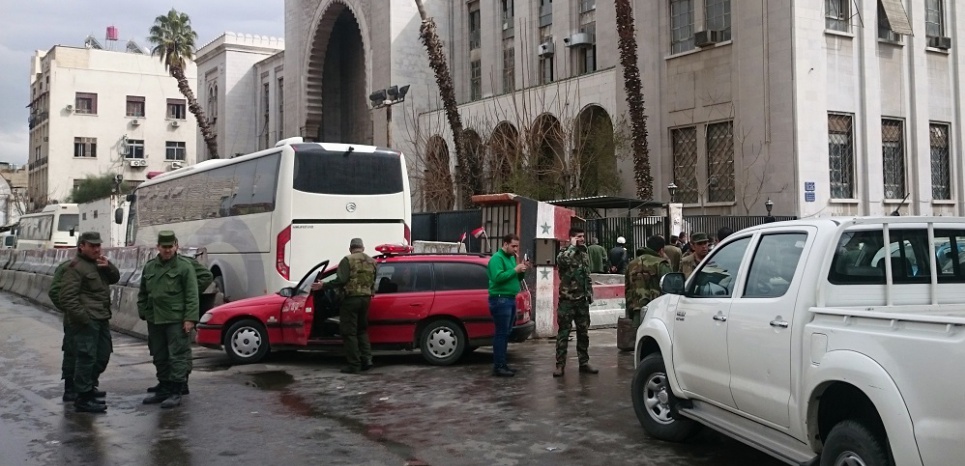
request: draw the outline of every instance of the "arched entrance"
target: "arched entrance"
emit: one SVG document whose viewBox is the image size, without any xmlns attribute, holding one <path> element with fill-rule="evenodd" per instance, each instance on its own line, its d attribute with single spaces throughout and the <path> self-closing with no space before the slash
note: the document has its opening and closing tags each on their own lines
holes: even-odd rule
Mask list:
<svg viewBox="0 0 965 466">
<path fill-rule="evenodd" d="M 576 156 L 575 187 L 579 196 L 590 196 L 614 194 L 619 192 L 619 178 L 617 169 L 614 130 L 611 118 L 603 108 L 597 105 L 589 105 L 582 110 L 578 117 L 573 143 Z"/>
<path fill-rule="evenodd" d="M 436 211 L 451 210 L 454 204 L 454 197 L 450 167 L 450 154 L 445 140 L 439 134 L 428 138 L 425 156 L 425 168 L 422 186 L 423 196 L 426 210 L 432 212 Z"/>
<path fill-rule="evenodd" d="M 482 194 L 489 191 L 483 182 L 479 182 L 484 175 L 482 171 L 485 154 L 485 148 L 478 133 L 472 129 L 465 129 L 463 135 L 467 158 L 470 170 L 469 177 L 471 186 L 474 185 L 484 190 L 475 194 Z M 467 188 L 464 186 L 459 187 L 463 190 Z"/>
<path fill-rule="evenodd" d="M 521 156 L 518 131 L 511 123 L 504 121 L 497 125 L 489 139 L 488 148 L 488 155 L 484 168 L 486 175 L 486 181 L 484 185 L 488 191 L 493 193 L 508 192 L 516 192 L 512 177 L 513 173 L 522 173 L 520 164 Z"/>
<path fill-rule="evenodd" d="M 315 28 L 306 74 L 306 118 L 303 136 L 316 141 L 371 144 L 372 140 L 372 123 L 367 99 L 366 58 L 361 29 L 357 17 L 345 3 L 335 1 L 328 6 Z"/>
<path fill-rule="evenodd" d="M 535 182 L 533 195 L 539 200 L 548 200 L 559 199 L 563 196 L 567 182 L 564 134 L 560 121 L 553 115 L 547 113 L 539 116 L 533 123 L 530 136 L 532 153 L 530 155 L 529 166 Z"/>
</svg>

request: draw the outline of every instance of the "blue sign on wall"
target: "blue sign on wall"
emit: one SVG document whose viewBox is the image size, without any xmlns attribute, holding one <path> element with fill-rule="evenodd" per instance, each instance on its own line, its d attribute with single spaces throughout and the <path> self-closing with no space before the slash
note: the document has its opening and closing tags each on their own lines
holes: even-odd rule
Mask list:
<svg viewBox="0 0 965 466">
<path fill-rule="evenodd" d="M 813 192 L 805 192 L 805 201 L 808 202 L 815 202 L 816 198 L 815 193 Z"/>
<path fill-rule="evenodd" d="M 816 183 L 812 181 L 806 181 L 804 184 L 804 191 L 807 192 L 815 192 L 816 190 Z"/>
</svg>

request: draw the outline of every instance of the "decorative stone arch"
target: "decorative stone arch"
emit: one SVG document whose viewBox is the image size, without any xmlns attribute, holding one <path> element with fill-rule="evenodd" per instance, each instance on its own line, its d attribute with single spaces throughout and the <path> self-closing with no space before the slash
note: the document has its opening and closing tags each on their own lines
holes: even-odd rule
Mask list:
<svg viewBox="0 0 965 466">
<path fill-rule="evenodd" d="M 573 161 L 575 188 L 578 196 L 589 196 L 613 194 L 619 191 L 619 179 L 616 160 L 616 145 L 613 122 L 607 111 L 597 104 L 589 104 L 582 109 L 577 117 L 573 135 L 573 152 L 575 156 Z"/>
<path fill-rule="evenodd" d="M 450 156 L 448 146 L 444 138 L 439 135 L 433 135 L 427 140 L 425 158 L 425 171 L 422 186 L 423 195 L 426 210 L 431 212 L 436 211 L 450 210 L 453 206 L 454 200 L 450 175 Z"/>
<path fill-rule="evenodd" d="M 486 148 L 480 136 L 476 130 L 472 129 L 464 129 L 463 134 L 467 161 L 471 170 L 472 167 L 483 167 L 486 153 Z M 479 177 L 483 177 L 485 173 L 479 172 L 469 174 L 470 178 Z M 484 185 L 482 189 L 487 189 Z"/>
<path fill-rule="evenodd" d="M 315 11 L 305 57 L 304 90 L 305 119 L 302 128 L 302 136 L 309 140 L 337 142 L 372 143 L 372 122 L 368 101 L 371 71 L 371 57 L 365 51 L 370 50 L 369 29 L 358 0 L 322 0 Z"/>
<path fill-rule="evenodd" d="M 512 191 L 512 176 L 514 172 L 521 173 L 522 152 L 519 137 L 519 132 L 516 127 L 507 121 L 502 121 L 496 125 L 488 141 L 488 156 L 485 160 L 484 169 L 486 176 L 485 188 L 492 193 Z"/>
<path fill-rule="evenodd" d="M 550 113 L 543 113 L 536 118 L 531 127 L 529 140 L 530 152 L 528 172 L 532 173 L 535 190 L 534 194 L 538 200 L 545 200 L 560 199 L 566 192 L 565 188 L 568 182 L 566 148 L 566 140 L 562 125 L 559 119 Z"/>
</svg>

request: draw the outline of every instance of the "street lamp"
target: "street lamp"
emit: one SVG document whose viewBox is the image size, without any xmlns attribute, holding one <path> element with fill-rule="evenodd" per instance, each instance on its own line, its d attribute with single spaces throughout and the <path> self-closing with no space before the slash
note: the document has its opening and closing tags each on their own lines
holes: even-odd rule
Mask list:
<svg viewBox="0 0 965 466">
<path fill-rule="evenodd" d="M 401 86 L 394 85 L 387 88 L 376 91 L 370 94 L 369 98 L 371 102 L 373 110 L 382 108 L 386 108 L 386 116 L 387 120 L 386 131 L 386 138 L 387 146 L 391 147 L 390 129 L 392 118 L 391 106 L 405 101 L 405 98 L 410 88 L 410 84 Z"/>
<path fill-rule="evenodd" d="M 772 210 L 774 204 L 772 200 L 768 197 L 768 198 L 765 203 L 765 206 L 767 213 L 768 216 L 771 216 Z"/>
<path fill-rule="evenodd" d="M 671 182 L 667 187 L 668 190 L 670 195 L 670 201 L 671 203 L 675 202 L 675 194 L 678 188 L 678 187 L 675 183 Z"/>
</svg>

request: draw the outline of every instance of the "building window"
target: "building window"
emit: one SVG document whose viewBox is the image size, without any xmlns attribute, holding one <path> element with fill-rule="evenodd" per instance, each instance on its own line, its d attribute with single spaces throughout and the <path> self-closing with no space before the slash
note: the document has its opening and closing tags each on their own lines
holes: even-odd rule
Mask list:
<svg viewBox="0 0 965 466">
<path fill-rule="evenodd" d="M 166 152 L 165 159 L 167 160 L 186 161 L 186 143 L 178 141 L 166 141 Z"/>
<path fill-rule="evenodd" d="M 216 123 L 218 115 L 218 87 L 215 81 L 212 81 L 208 83 L 207 89 L 208 95 L 206 109 L 207 117 L 209 125 L 213 125 Z"/>
<path fill-rule="evenodd" d="M 733 121 L 707 125 L 707 150 L 708 198 L 709 202 L 734 202 L 734 188 L 735 184 L 734 173 L 734 152 Z"/>
<path fill-rule="evenodd" d="M 906 196 L 905 173 L 904 144 L 903 137 L 903 124 L 902 120 L 882 119 L 882 151 L 884 194 L 885 199 L 902 199 Z"/>
<path fill-rule="evenodd" d="M 552 83 L 554 79 L 554 69 L 553 56 L 548 56 L 546 57 L 541 57 L 539 60 L 540 84 L 545 84 Z"/>
<path fill-rule="evenodd" d="M 878 38 L 882 40 L 897 43 L 902 41 L 902 35 L 911 35 L 913 32 L 908 17 L 901 0 L 878 0 L 877 5 L 877 16 Z"/>
<path fill-rule="evenodd" d="M 596 0 L 579 0 L 579 4 L 580 8 L 579 13 L 585 13 L 596 10 Z"/>
<path fill-rule="evenodd" d="M 124 156 L 129 159 L 145 159 L 144 146 L 144 140 L 139 140 L 127 139 L 126 142 L 127 149 Z"/>
<path fill-rule="evenodd" d="M 901 35 L 893 32 L 888 18 L 884 10 L 883 5 L 879 0 L 877 8 L 878 38 L 882 40 L 893 42 L 901 42 Z"/>
<path fill-rule="evenodd" d="M 595 31 L 595 22 L 591 22 L 581 27 L 579 32 L 588 34 L 591 39 L 592 43 L 591 45 L 579 47 L 576 51 L 579 62 L 577 67 L 579 74 L 590 73 L 596 71 L 597 67 L 596 58 Z"/>
<path fill-rule="evenodd" d="M 731 39 L 731 0 L 705 0 L 705 11 L 706 25 L 708 30 L 713 30 L 720 31 L 720 41 L 726 41 Z"/>
<path fill-rule="evenodd" d="M 97 115 L 97 93 L 84 93 L 78 92 L 75 96 L 75 113 L 80 114 L 84 114 Z"/>
<path fill-rule="evenodd" d="M 944 37 L 944 15 L 943 0 L 925 0 L 925 8 L 926 12 L 925 17 L 926 31 L 926 35 L 928 38 L 935 37 Z"/>
<path fill-rule="evenodd" d="M 506 93 L 511 92 L 515 90 L 515 52 L 513 47 L 508 47 L 503 50 L 503 92 Z"/>
<path fill-rule="evenodd" d="M 698 190 L 696 174 L 697 168 L 697 127 L 671 129 L 671 134 L 673 157 L 673 181 L 678 187 L 675 197 L 678 202 L 685 203 L 698 203 Z"/>
<path fill-rule="evenodd" d="M 539 0 L 539 12 L 538 10 L 539 21 L 538 26 L 543 27 L 551 25 L 553 22 L 553 11 L 552 0 Z"/>
<path fill-rule="evenodd" d="M 277 78 L 277 93 L 276 97 L 277 105 L 277 113 L 276 136 L 279 140 L 283 137 L 284 119 L 284 82 L 283 78 Z"/>
<path fill-rule="evenodd" d="M 670 6 L 671 22 L 671 53 L 674 54 L 683 52 L 694 49 L 694 11 L 693 0 L 671 0 Z"/>
<path fill-rule="evenodd" d="M 853 115 L 828 114 L 830 183 L 831 199 L 853 199 L 855 194 L 854 183 L 854 148 Z"/>
<path fill-rule="evenodd" d="M 846 32 L 850 31 L 850 5 L 852 0 L 825 0 L 826 16 L 826 29 L 830 30 Z"/>
<path fill-rule="evenodd" d="M 145 115 L 145 98 L 142 96 L 127 96 L 126 103 L 126 116 L 131 117 L 136 117 L 143 118 Z"/>
<path fill-rule="evenodd" d="M 514 37 L 514 0 L 501 0 L 501 14 L 503 38 L 507 38 Z"/>
<path fill-rule="evenodd" d="M 932 199 L 951 200 L 949 146 L 949 125 L 945 124 L 930 124 L 930 131 L 931 178 L 932 184 Z"/>
<path fill-rule="evenodd" d="M 479 7 L 479 2 L 474 2 L 469 5 L 468 22 L 469 46 L 470 51 L 480 48 L 481 44 L 481 13 Z"/>
<path fill-rule="evenodd" d="M 481 99 L 482 94 L 481 87 L 482 76 L 481 67 L 481 60 L 475 60 L 470 63 L 470 100 L 474 101 Z"/>
<path fill-rule="evenodd" d="M 96 138 L 82 137 L 74 137 L 74 157 L 79 158 L 96 158 L 96 151 L 97 147 Z"/>
<path fill-rule="evenodd" d="M 183 99 L 167 99 L 167 118 L 172 119 L 186 119 L 186 101 Z"/>
<path fill-rule="evenodd" d="M 261 132 L 262 143 L 261 150 L 270 147 L 270 134 L 269 130 L 270 126 L 270 90 L 269 83 L 263 83 L 262 109 L 263 117 L 263 122 Z"/>
</svg>

